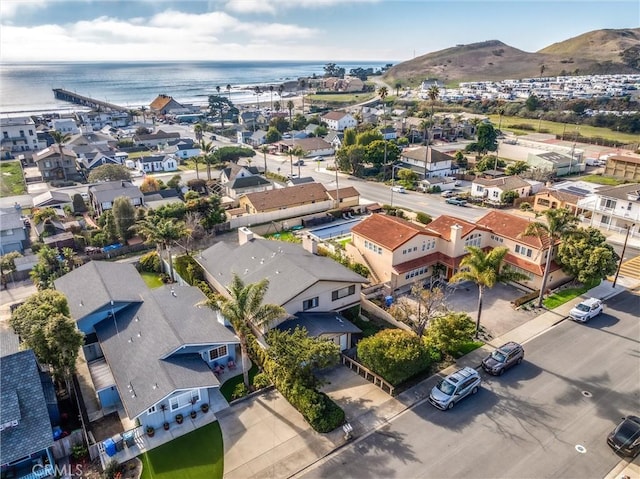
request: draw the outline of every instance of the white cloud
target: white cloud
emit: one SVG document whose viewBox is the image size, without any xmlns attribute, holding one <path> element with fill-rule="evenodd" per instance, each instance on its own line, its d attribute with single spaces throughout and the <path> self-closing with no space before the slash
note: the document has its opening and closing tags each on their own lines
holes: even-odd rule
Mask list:
<svg viewBox="0 0 640 479">
<path fill-rule="evenodd" d="M 377 3 L 382 0 L 228 0 L 225 5 L 225 9 L 231 12 L 245 14 L 256 13 L 267 13 L 274 14 L 282 10 L 288 10 L 306 8 L 324 8 L 338 5 L 343 6 L 348 3 Z"/>
<path fill-rule="evenodd" d="M 0 20 L 4 21 L 16 17 L 20 11 L 33 10 L 44 7 L 46 4 L 51 2 L 51 0 L 2 0 L 0 3 Z"/>
</svg>

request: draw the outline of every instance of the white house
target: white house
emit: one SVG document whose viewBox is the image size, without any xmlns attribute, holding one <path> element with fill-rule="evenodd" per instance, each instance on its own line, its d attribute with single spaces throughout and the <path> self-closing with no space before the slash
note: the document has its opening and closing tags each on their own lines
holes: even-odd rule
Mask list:
<svg viewBox="0 0 640 479">
<path fill-rule="evenodd" d="M 0 119 L 0 132 L 1 130 L 0 146 L 3 152 L 9 152 L 35 150 L 41 149 L 38 142 L 36 127 L 34 120 L 29 117 L 16 117 L 12 118 L 4 118 Z"/>
<path fill-rule="evenodd" d="M 172 154 L 176 156 L 181 159 L 188 159 L 197 156 L 201 154 L 201 150 L 196 143 L 189 139 L 182 139 L 174 144 L 164 149 L 164 153 L 168 154 Z"/>
<path fill-rule="evenodd" d="M 402 151 L 400 155 L 400 161 L 411 166 L 413 170 L 427 178 L 441 176 L 449 176 L 454 173 L 453 162 L 453 158 L 447 154 L 438 151 L 432 148 L 428 148 L 424 146 L 409 148 Z"/>
<path fill-rule="evenodd" d="M 502 194 L 508 191 L 513 191 L 517 192 L 519 197 L 531 196 L 532 185 L 525 180 L 517 176 L 506 176 L 498 178 L 484 178 L 480 177 L 473 180 L 471 188 L 471 196 L 475 198 L 480 198 L 492 203 L 501 203 Z"/>
<path fill-rule="evenodd" d="M 58 119 L 52 119 L 51 124 L 52 129 L 60 133 L 65 134 L 69 134 L 73 135 L 81 133 L 75 121 L 73 118 L 60 118 Z"/>
<path fill-rule="evenodd" d="M 167 172 L 176 171 L 178 168 L 178 161 L 174 155 L 154 155 L 152 156 L 141 157 L 136 160 L 136 167 L 137 169 L 146 173 L 155 172 Z"/>
<path fill-rule="evenodd" d="M 634 183 L 607 188 L 599 190 L 578 201 L 577 207 L 591 212 L 591 217 L 590 224 L 595 227 L 602 229 L 620 232 L 626 232 L 628 228 L 632 236 L 640 236 L 638 232 L 640 229 L 640 183 Z"/>
<path fill-rule="evenodd" d="M 322 116 L 321 120 L 326 123 L 329 129 L 337 131 L 343 131 L 347 128 L 352 128 L 357 126 L 357 120 L 352 116 L 349 113 L 337 111 L 331 111 Z"/>
</svg>

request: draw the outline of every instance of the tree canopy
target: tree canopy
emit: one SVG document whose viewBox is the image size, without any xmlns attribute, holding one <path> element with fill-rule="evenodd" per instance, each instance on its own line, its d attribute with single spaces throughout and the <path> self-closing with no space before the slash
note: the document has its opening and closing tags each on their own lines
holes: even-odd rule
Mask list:
<svg viewBox="0 0 640 479">
<path fill-rule="evenodd" d="M 112 211 L 118 237 L 124 241 L 125 241 L 132 237 L 133 233 L 131 227 L 135 224 L 136 218 L 135 208 L 132 204 L 130 199 L 126 196 L 116 197 L 113 204 Z"/>
<path fill-rule="evenodd" d="M 399 298 L 397 302 L 392 305 L 389 312 L 395 319 L 410 326 L 417 336 L 421 337 L 431 320 L 444 314 L 448 311 L 443 290 L 439 288 L 429 289 L 424 289 L 421 282 L 413 285 L 409 295 Z"/>
<path fill-rule="evenodd" d="M 441 352 L 447 354 L 451 354 L 458 350 L 461 346 L 467 343 L 473 339 L 475 328 L 472 320 L 466 313 L 450 312 L 448 314 L 437 316 L 430 323 L 426 333 L 426 339 L 427 343 Z"/>
<path fill-rule="evenodd" d="M 620 258 L 612 246 L 606 243 L 606 238 L 597 228 L 580 229 L 577 235 L 568 236 L 559 246 L 556 257 L 565 272 L 573 276 L 579 281 L 586 284 L 594 281 L 603 279 L 615 273 Z"/>
<path fill-rule="evenodd" d="M 125 166 L 112 164 L 105 164 L 96 168 L 89 174 L 88 181 L 90 182 L 113 181 L 121 181 L 119 180 L 131 181 L 131 173 Z"/>
</svg>

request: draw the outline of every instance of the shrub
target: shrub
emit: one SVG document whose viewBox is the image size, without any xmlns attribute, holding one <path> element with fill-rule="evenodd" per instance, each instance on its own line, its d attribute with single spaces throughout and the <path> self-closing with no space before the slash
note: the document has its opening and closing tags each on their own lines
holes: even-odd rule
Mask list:
<svg viewBox="0 0 640 479">
<path fill-rule="evenodd" d="M 76 445 L 72 447 L 72 456 L 75 460 L 79 460 L 87 456 L 88 454 L 88 449 L 82 444 L 78 445 Z"/>
<path fill-rule="evenodd" d="M 145 272 L 159 273 L 161 270 L 161 264 L 159 256 L 156 251 L 152 251 L 145 254 L 140 258 L 139 263 L 139 270 Z"/>
<path fill-rule="evenodd" d="M 365 366 L 381 376 L 391 384 L 397 385 L 430 367 L 431 360 L 427 346 L 412 332 L 396 329 L 388 329 L 381 331 L 375 335 L 361 340 L 358 344 L 357 349 L 358 357 Z"/>
<path fill-rule="evenodd" d="M 257 374 L 256 375 L 253 380 L 253 384 L 256 389 L 262 389 L 267 387 L 272 384 L 268 376 L 263 372 Z"/>
<path fill-rule="evenodd" d="M 105 479 L 114 479 L 119 476 L 122 472 L 122 466 L 115 460 L 110 460 L 107 464 L 101 476 Z"/>
<path fill-rule="evenodd" d="M 204 273 L 201 267 L 192 256 L 186 254 L 176 258 L 174 262 L 175 269 L 177 272 L 188 284 L 193 285 L 200 281 L 204 281 Z"/>
<path fill-rule="evenodd" d="M 233 391 L 232 395 L 232 399 L 238 399 L 243 397 L 247 395 L 248 391 L 244 383 L 241 383 L 237 384 Z"/>
<path fill-rule="evenodd" d="M 433 319 L 430 323 L 425 336 L 425 341 L 427 345 L 440 351 L 447 354 L 452 354 L 459 350 L 465 344 L 473 340 L 475 329 L 475 324 L 466 313 L 448 313 L 450 314 Z"/>
<path fill-rule="evenodd" d="M 416 220 L 421 223 L 427 225 L 425 224 L 429 224 L 432 220 L 432 218 L 427 214 L 422 212 L 418 212 L 416 215 Z"/>
</svg>

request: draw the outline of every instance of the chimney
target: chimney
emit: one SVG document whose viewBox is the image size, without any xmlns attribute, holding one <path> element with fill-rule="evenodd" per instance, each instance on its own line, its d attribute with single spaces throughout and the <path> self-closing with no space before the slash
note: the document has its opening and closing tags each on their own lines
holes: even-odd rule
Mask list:
<svg viewBox="0 0 640 479">
<path fill-rule="evenodd" d="M 238 230 L 238 235 L 239 245 L 243 245 L 248 242 L 253 240 L 254 239 L 254 235 L 252 231 L 248 228 L 246 227 L 240 227 Z"/>
<path fill-rule="evenodd" d="M 451 227 L 451 231 L 450 238 L 453 255 L 457 256 L 463 253 L 463 249 L 464 245 L 461 240 L 462 232 L 463 227 L 457 224 L 453 224 Z"/>
<path fill-rule="evenodd" d="M 303 249 L 315 255 L 317 254 L 317 240 L 310 235 L 308 234 L 304 235 L 302 239 L 302 243 Z"/>
</svg>

